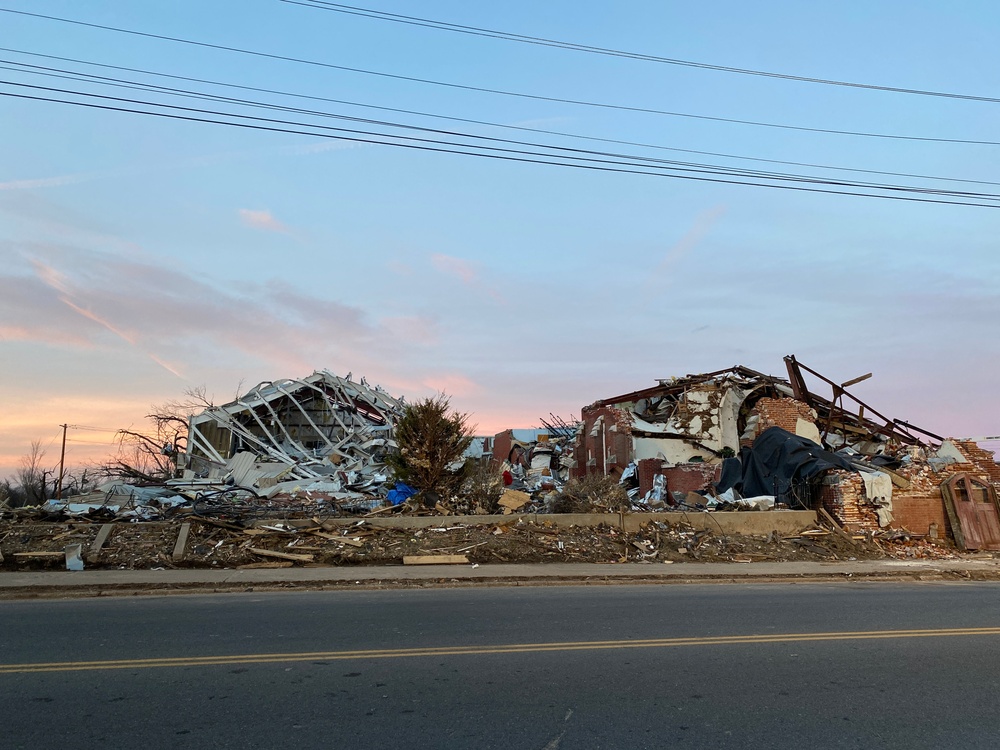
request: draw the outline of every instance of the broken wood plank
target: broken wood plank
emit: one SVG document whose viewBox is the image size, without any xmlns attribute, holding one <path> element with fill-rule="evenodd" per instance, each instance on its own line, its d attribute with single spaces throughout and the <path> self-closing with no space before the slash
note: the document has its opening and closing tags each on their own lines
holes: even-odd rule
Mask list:
<svg viewBox="0 0 1000 750">
<path fill-rule="evenodd" d="M 179 530 L 177 539 L 173 550 L 172 557 L 172 561 L 179 561 L 183 559 L 185 554 L 185 549 L 189 536 L 191 524 L 189 523 L 183 523 Z"/>
<path fill-rule="evenodd" d="M 111 533 L 114 528 L 114 524 L 108 523 L 102 525 L 91 547 L 90 553 L 95 556 L 99 555 L 104 545 L 107 541 Z"/>
<path fill-rule="evenodd" d="M 853 536 L 844 530 L 840 525 L 824 508 L 820 507 L 817 511 L 818 515 L 827 522 L 835 533 L 853 544 L 854 540 Z"/>
<path fill-rule="evenodd" d="M 271 557 L 286 560 L 305 562 L 312 562 L 315 556 L 311 554 L 298 554 L 278 552 L 260 548 L 256 548 L 250 547 L 249 551 L 260 556 Z"/>
<path fill-rule="evenodd" d="M 204 524 L 239 532 L 245 528 L 242 525 L 221 521 L 200 516 L 195 516 L 194 519 Z"/>
<path fill-rule="evenodd" d="M 450 555 L 425 555 L 403 556 L 403 565 L 451 564 L 463 564 L 469 562 L 466 555 L 461 555 L 454 554 Z"/>
<path fill-rule="evenodd" d="M 244 564 L 237 566 L 237 569 L 273 569 L 293 567 L 294 563 L 290 561 L 274 561 L 272 562 L 260 562 Z"/>
<path fill-rule="evenodd" d="M 50 557 L 64 557 L 64 552 L 62 551 L 55 552 L 49 551 L 30 551 L 28 552 L 19 552 L 13 553 L 13 557 L 20 557 L 24 558 L 33 557 L 41 557 L 45 558 Z"/>
</svg>

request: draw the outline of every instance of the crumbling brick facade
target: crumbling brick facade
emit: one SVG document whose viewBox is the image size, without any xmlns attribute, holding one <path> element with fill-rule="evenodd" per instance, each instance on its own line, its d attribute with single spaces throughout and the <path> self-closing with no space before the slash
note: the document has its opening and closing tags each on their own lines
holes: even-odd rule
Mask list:
<svg viewBox="0 0 1000 750">
<path fill-rule="evenodd" d="M 589 474 L 604 474 L 618 478 L 632 460 L 632 423 L 628 412 L 613 406 L 603 406 L 583 409 L 583 429 L 574 456 L 577 462 L 571 476 L 581 478 Z"/>
<path fill-rule="evenodd" d="M 704 490 L 718 480 L 719 464 L 693 463 L 681 464 L 663 470 L 669 491 L 686 493 Z"/>
<path fill-rule="evenodd" d="M 909 484 L 905 487 L 894 487 L 892 501 L 893 521 L 889 527 L 923 535 L 930 534 L 932 525 L 936 525 L 939 537 L 954 538 L 940 485 L 956 473 L 967 473 L 992 483 L 996 487 L 1000 482 L 1000 466 L 993 460 L 993 454 L 969 442 L 955 442 L 958 448 L 968 461 L 948 464 L 939 471 L 921 459 L 895 471 Z M 821 495 L 822 506 L 847 528 L 858 531 L 879 529 L 877 517 L 865 497 L 861 476 L 850 472 L 836 471 L 827 473 Z"/>
<path fill-rule="evenodd" d="M 824 476 L 820 498 L 820 505 L 847 529 L 858 531 L 879 529 L 878 518 L 873 507 L 869 505 L 865 499 L 862 479 L 857 473 L 844 470 L 832 470 Z"/>
<path fill-rule="evenodd" d="M 816 420 L 816 413 L 805 403 L 792 398 L 777 398 L 763 397 L 757 401 L 750 413 L 750 417 L 756 416 L 758 421 L 752 434 L 741 440 L 741 446 L 748 446 L 752 444 L 753 440 L 768 428 L 776 426 L 793 434 L 797 433 L 797 427 L 799 419 L 815 424 Z"/>
</svg>

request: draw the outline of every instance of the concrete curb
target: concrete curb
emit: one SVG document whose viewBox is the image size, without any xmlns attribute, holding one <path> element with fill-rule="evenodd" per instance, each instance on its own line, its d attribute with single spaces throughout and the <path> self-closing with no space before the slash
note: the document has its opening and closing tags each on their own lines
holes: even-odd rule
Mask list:
<svg viewBox="0 0 1000 750">
<path fill-rule="evenodd" d="M 837 580 L 938 580 L 957 579 L 1000 580 L 1000 559 L 966 558 L 958 560 L 888 560 L 845 562 L 618 564 L 560 563 L 542 564 L 502 564 L 474 566 L 420 566 L 324 567 L 232 570 L 209 570 L 199 569 L 0 573 L 0 599 L 112 596 L 144 594 L 236 592 L 250 590 L 314 590 L 329 589 L 491 586 L 706 583 L 711 582 L 815 582 Z"/>
</svg>

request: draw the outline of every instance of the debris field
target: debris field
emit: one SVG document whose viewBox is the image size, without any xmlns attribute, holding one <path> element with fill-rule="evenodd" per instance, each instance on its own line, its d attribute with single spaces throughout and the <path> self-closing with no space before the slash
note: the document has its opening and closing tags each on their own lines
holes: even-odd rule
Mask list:
<svg viewBox="0 0 1000 750">
<path fill-rule="evenodd" d="M 183 520 L 138 523 L 79 521 L 48 522 L 0 520 L 0 570 L 63 569 L 66 545 L 80 544 L 87 569 L 220 568 L 426 564 L 468 564 L 558 562 L 619 563 L 838 561 L 895 558 L 958 558 L 954 547 L 895 532 L 858 535 L 817 527 L 788 535 L 749 536 L 656 521 L 646 524 L 637 532 L 625 532 L 610 525 L 560 527 L 547 521 L 517 517 L 503 523 L 419 528 L 385 528 L 363 519 L 349 521 L 314 518 L 237 523 L 190 516 Z"/>
</svg>

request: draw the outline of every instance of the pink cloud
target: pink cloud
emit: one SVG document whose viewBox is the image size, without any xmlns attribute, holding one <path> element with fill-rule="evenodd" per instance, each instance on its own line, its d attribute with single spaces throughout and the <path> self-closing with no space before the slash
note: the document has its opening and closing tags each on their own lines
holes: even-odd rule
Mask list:
<svg viewBox="0 0 1000 750">
<path fill-rule="evenodd" d="M 281 233 L 290 233 L 289 228 L 283 223 L 274 217 L 272 213 L 268 210 L 239 209 L 238 213 L 244 224 L 256 229 Z"/>
<path fill-rule="evenodd" d="M 434 267 L 439 271 L 456 277 L 466 284 L 472 284 L 476 279 L 478 274 L 471 264 L 466 260 L 443 254 L 438 253 L 431 255 L 431 261 Z"/>
<path fill-rule="evenodd" d="M 258 368 L 267 376 L 298 376 L 320 368 L 366 374 L 372 383 L 392 379 L 401 362 L 408 361 L 416 383 L 424 376 L 416 363 L 438 344 L 437 321 L 417 315 L 372 317 L 362 308 L 302 292 L 286 281 L 274 279 L 258 283 L 224 284 L 141 253 L 121 256 L 74 247 L 34 245 L 32 257 L 25 257 L 27 268 L 9 267 L 0 271 L 0 333 L 4 339 L 86 349 L 110 349 L 119 340 L 177 377 L 222 360 L 242 369 Z"/>
<path fill-rule="evenodd" d="M 386 317 L 381 320 L 382 325 L 398 337 L 418 342 L 425 345 L 436 343 L 438 339 L 437 322 L 427 318 L 412 316 L 402 316 L 398 317 Z"/>
<path fill-rule="evenodd" d="M 466 376 L 458 373 L 446 373 L 429 376 L 422 381 L 423 385 L 436 391 L 457 397 L 468 397 L 480 391 L 481 386 Z"/>
</svg>

